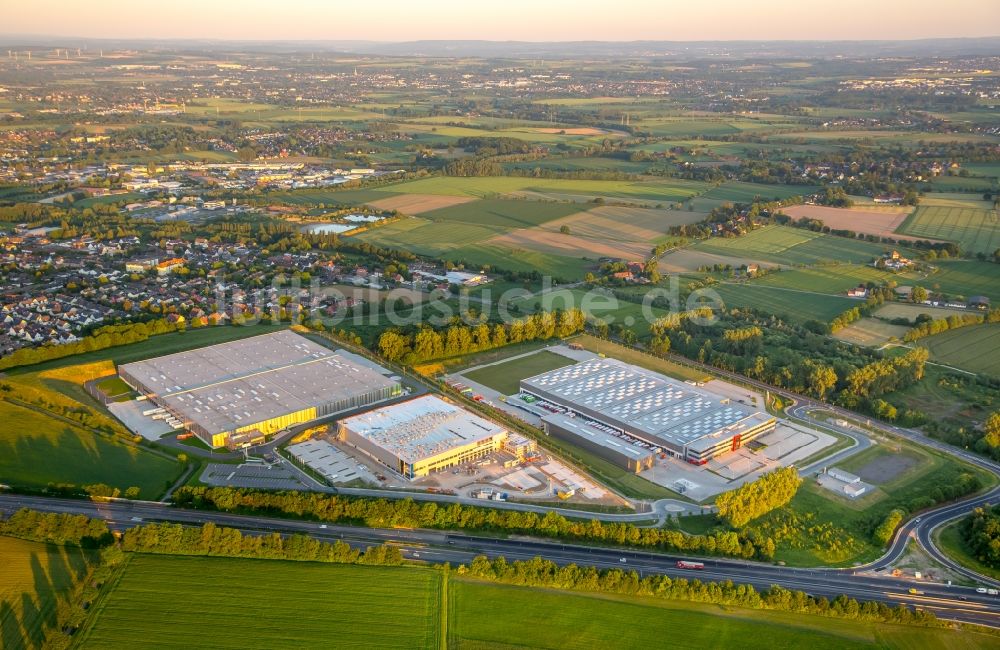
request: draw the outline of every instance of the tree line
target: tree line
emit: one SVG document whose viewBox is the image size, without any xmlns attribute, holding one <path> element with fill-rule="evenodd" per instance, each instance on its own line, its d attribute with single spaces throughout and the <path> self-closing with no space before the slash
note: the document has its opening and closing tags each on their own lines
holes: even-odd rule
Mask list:
<svg viewBox="0 0 1000 650">
<path fill-rule="evenodd" d="M 745 484 L 736 489 L 720 494 L 715 501 L 719 517 L 735 528 L 741 528 L 753 520 L 789 503 L 803 481 L 794 467 L 785 467 L 764 474 L 756 480 Z"/>
<path fill-rule="evenodd" d="M 537 535 L 545 537 L 688 552 L 693 554 L 766 559 L 773 557 L 774 544 L 759 536 L 743 535 L 735 531 L 719 531 L 704 535 L 690 535 L 679 530 L 663 528 L 641 528 L 629 523 L 571 520 L 554 512 L 540 513 L 478 507 L 461 504 L 417 503 L 410 499 L 393 500 L 294 492 L 268 492 L 244 489 L 183 486 L 174 493 L 173 500 L 178 506 L 213 509 L 229 512 L 276 513 L 312 519 L 381 528 L 397 526 L 418 528 L 475 530 Z"/>
<path fill-rule="evenodd" d="M 4 535 L 33 541 L 87 548 L 94 548 L 112 543 L 113 538 L 107 524 L 102 520 L 89 518 L 83 515 L 76 515 L 61 513 L 45 513 L 24 508 L 11 515 L 6 521 L 0 521 L 0 535 Z"/>
<path fill-rule="evenodd" d="M 1000 309 L 994 309 L 985 314 L 955 314 L 944 318 L 925 320 L 916 324 L 903 334 L 903 341 L 912 342 L 925 337 L 964 327 L 986 323 L 1000 323 Z"/>
<path fill-rule="evenodd" d="M 168 523 L 153 523 L 129 529 L 122 538 L 122 549 L 127 552 L 234 557 L 339 563 L 382 565 L 401 565 L 403 560 L 399 547 L 381 545 L 373 546 L 362 552 L 341 541 L 330 543 L 320 541 L 308 536 L 299 534 L 283 536 L 278 533 L 255 535 L 246 535 L 237 529 L 218 526 L 211 521 L 197 528 Z"/>
<path fill-rule="evenodd" d="M 168 322 L 164 318 L 150 321 L 116 325 L 108 325 L 97 328 L 91 335 L 82 338 L 78 341 L 60 345 L 45 345 L 38 347 L 24 347 L 0 359 L 0 370 L 26 365 L 30 365 L 74 355 L 143 341 L 154 335 L 172 332 L 185 328 L 181 325 Z"/>
<path fill-rule="evenodd" d="M 747 584 L 735 584 L 731 581 L 705 582 L 655 574 L 642 577 L 634 570 L 610 569 L 603 570 L 571 564 L 563 566 L 539 557 L 530 560 L 510 562 L 501 556 L 493 560 L 478 555 L 468 566 L 463 565 L 457 568 L 458 574 L 498 583 L 563 590 L 595 592 L 673 600 L 680 600 L 750 608 L 813 614 L 850 620 L 897 623 L 926 626 L 941 626 L 933 614 L 925 610 L 912 610 L 903 605 L 893 608 L 884 603 L 871 601 L 863 602 L 841 595 L 831 600 L 811 596 L 801 591 L 794 591 L 775 585 L 761 592 Z"/>
<path fill-rule="evenodd" d="M 413 363 L 483 351 L 523 342 L 567 337 L 583 330 L 586 320 L 582 311 L 576 308 L 551 312 L 540 312 L 506 323 L 489 324 L 484 322 L 477 325 L 454 324 L 440 330 L 427 326 L 421 326 L 410 332 L 399 330 L 387 330 L 380 335 L 376 348 L 387 361 Z"/>
</svg>

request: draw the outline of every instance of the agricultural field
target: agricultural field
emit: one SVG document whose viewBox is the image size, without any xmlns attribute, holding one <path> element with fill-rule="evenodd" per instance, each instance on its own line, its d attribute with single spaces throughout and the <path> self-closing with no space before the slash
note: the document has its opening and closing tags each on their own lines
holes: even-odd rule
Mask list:
<svg viewBox="0 0 1000 650">
<path fill-rule="evenodd" d="M 578 180 L 564 179 L 544 179 L 521 177 L 451 177 L 439 176 L 387 185 L 375 190 L 395 193 L 461 196 L 477 198 L 493 198 L 499 195 L 528 192 L 556 198 L 560 195 L 576 196 L 582 201 L 599 197 L 629 201 L 660 202 L 680 201 L 698 194 L 710 187 L 707 183 L 683 180 L 645 181 Z"/>
<path fill-rule="evenodd" d="M 913 209 L 913 207 L 872 205 L 861 208 L 838 208 L 825 206 L 804 204 L 784 207 L 781 212 L 796 219 L 806 218 L 820 220 L 826 226 L 834 230 L 846 230 L 883 237 L 899 238 L 896 231 Z"/>
<path fill-rule="evenodd" d="M 74 547 L 65 547 L 0 536 L 0 557 L 4 558 L 0 566 L 0 648 L 11 649 L 25 648 L 30 649 L 46 647 L 45 640 L 47 634 L 56 632 L 56 611 L 59 603 L 67 601 L 74 586 L 85 577 L 94 558 L 90 553 Z"/>
<path fill-rule="evenodd" d="M 848 309 L 858 305 L 859 301 L 849 298 L 799 290 L 760 286 L 753 284 L 723 284 L 714 285 L 711 289 L 717 292 L 727 307 L 750 307 L 801 322 L 812 320 L 828 322 Z"/>
<path fill-rule="evenodd" d="M 567 226 L 572 234 L 587 238 L 642 242 L 651 244 L 664 237 L 672 227 L 696 223 L 703 220 L 707 214 L 697 212 L 612 206 L 600 206 L 545 224 L 543 228 L 556 232 L 563 226 Z"/>
<path fill-rule="evenodd" d="M 901 339 L 909 328 L 905 326 L 890 324 L 875 318 L 863 318 L 839 330 L 833 334 L 834 337 L 845 342 L 868 347 L 877 347 L 885 344 L 891 339 Z"/>
<path fill-rule="evenodd" d="M 553 220 L 573 214 L 579 211 L 578 207 L 570 204 L 512 200 L 493 199 L 476 201 L 429 211 L 423 214 L 423 218 L 436 222 L 446 222 L 450 224 L 468 224 L 486 227 L 500 231 L 537 226 Z"/>
<path fill-rule="evenodd" d="M 880 319 L 891 320 L 901 318 L 905 318 L 913 323 L 920 314 L 927 314 L 935 318 L 946 318 L 953 315 L 958 315 L 966 313 L 964 310 L 960 310 L 936 307 L 919 304 L 892 302 L 883 305 L 873 314 Z"/>
<path fill-rule="evenodd" d="M 991 203 L 973 198 L 961 198 L 963 195 L 951 195 L 958 198 L 928 198 L 899 226 L 899 232 L 907 235 L 956 242 L 965 253 L 984 253 L 991 256 L 1000 246 L 1000 219 Z"/>
<path fill-rule="evenodd" d="M 338 565 L 261 560 L 147 555 L 133 555 L 114 589 L 96 606 L 88 627 L 78 633 L 80 648 L 141 647 L 155 639 L 159 648 L 210 647 L 236 650 L 310 646 L 401 649 L 439 647 L 441 634 L 440 611 L 442 573 L 415 568 Z M 206 615 L 212 619 L 206 626 Z"/>
<path fill-rule="evenodd" d="M 490 241 L 502 236 L 505 231 L 499 228 L 459 222 L 431 221 L 423 217 L 413 217 L 355 234 L 351 238 L 381 246 L 406 250 L 419 254 L 466 263 L 472 268 L 490 267 L 518 271 L 528 271 L 537 270 L 541 274 L 563 279 L 582 279 L 591 264 L 578 258 L 525 249 L 512 243 Z"/>
<path fill-rule="evenodd" d="M 513 395 L 519 391 L 519 383 L 521 379 L 534 376 L 552 370 L 574 364 L 573 360 L 565 356 L 544 350 L 540 350 L 522 357 L 483 367 L 470 372 L 464 372 L 463 376 L 478 383 L 498 391 L 504 395 Z"/>
<path fill-rule="evenodd" d="M 387 198 L 369 201 L 370 206 L 389 212 L 396 211 L 408 215 L 417 215 L 436 210 L 462 204 L 474 200 L 470 197 L 458 197 L 443 195 L 402 194 Z"/>
<path fill-rule="evenodd" d="M 949 331 L 919 340 L 916 344 L 928 348 L 933 361 L 977 373 L 981 373 L 1000 377 L 1000 324 L 983 324 Z"/>
<path fill-rule="evenodd" d="M 762 268 L 773 266 L 768 260 L 741 255 L 735 250 L 719 253 L 708 252 L 695 246 L 688 246 L 671 250 L 659 259 L 659 268 L 660 272 L 683 273 L 695 272 L 704 267 L 713 267 L 717 265 L 735 268 L 755 263 Z"/>
<path fill-rule="evenodd" d="M 555 254 L 593 259 L 605 257 L 633 260 L 645 259 L 654 245 L 664 240 L 670 227 L 683 224 L 694 223 L 703 219 L 704 214 L 683 211 L 613 206 L 601 206 L 550 221 L 537 227 L 514 230 L 491 240 L 492 244 Z M 560 232 L 564 228 L 569 229 L 568 233 Z"/>
<path fill-rule="evenodd" d="M 141 498 L 154 499 L 164 492 L 168 483 L 177 478 L 182 466 L 174 460 L 117 440 L 90 432 L 51 415 L 5 401 L 0 401 L 0 419 L 5 423 L 0 429 L 0 483 L 44 489 L 48 484 L 71 484 L 79 486 L 102 483 L 124 490 L 132 486 L 141 487 Z"/>
<path fill-rule="evenodd" d="M 738 238 L 713 238 L 699 242 L 691 248 L 695 250 L 719 255 L 766 260 L 772 264 L 787 265 L 810 265 L 833 262 L 865 264 L 884 253 L 886 249 L 885 245 L 813 232 L 808 230 L 784 226 L 769 226 L 758 229 Z"/>
<path fill-rule="evenodd" d="M 763 286 L 833 294 L 842 294 L 850 289 L 869 282 L 880 284 L 894 277 L 894 274 L 868 266 L 845 264 L 786 270 L 771 272 L 759 279 L 752 281 L 753 286 Z"/>
<path fill-rule="evenodd" d="M 940 291 L 952 296 L 959 296 L 966 297 L 977 295 L 983 295 L 988 297 L 992 300 L 994 305 L 1000 304 L 1000 264 L 988 262 L 955 260 L 957 261 L 935 261 L 938 271 L 918 280 L 914 280 L 912 284 L 918 284 L 934 291 Z"/>
<path fill-rule="evenodd" d="M 491 584 L 458 578 L 452 580 L 450 587 L 449 639 L 451 646 L 459 649 L 508 648 L 581 649 L 622 647 L 627 648 L 663 647 L 665 638 L 673 648 L 737 647 L 750 649 L 797 648 L 844 650 L 856 648 L 989 647 L 995 637 L 987 635 L 978 636 L 953 630 L 939 630 L 852 621 L 849 626 L 836 619 L 648 598 L 631 598 L 612 595 L 569 592 Z"/>
</svg>

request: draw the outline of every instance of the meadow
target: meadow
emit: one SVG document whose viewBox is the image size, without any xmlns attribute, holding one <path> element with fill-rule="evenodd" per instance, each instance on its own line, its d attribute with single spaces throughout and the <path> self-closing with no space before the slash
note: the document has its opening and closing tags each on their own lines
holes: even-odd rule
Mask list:
<svg viewBox="0 0 1000 650">
<path fill-rule="evenodd" d="M 758 229 L 738 238 L 713 238 L 699 242 L 691 248 L 695 250 L 726 256 L 751 257 L 782 265 L 813 265 L 818 263 L 833 262 L 865 264 L 886 252 L 886 245 L 834 236 L 786 226 L 770 226 Z"/>
<path fill-rule="evenodd" d="M 757 280 L 752 281 L 753 286 L 762 286 L 802 290 L 820 293 L 841 294 L 854 287 L 869 282 L 880 284 L 895 276 L 891 273 L 868 266 L 844 264 L 785 270 L 772 272 Z"/>
<path fill-rule="evenodd" d="M 977 373 L 982 373 L 1000 377 L 1000 324 L 984 324 L 952 330 L 919 340 L 916 344 L 928 348 L 931 354 L 930 360 Z"/>
<path fill-rule="evenodd" d="M 521 200 L 511 200 L 493 199 L 476 201 L 428 211 L 423 214 L 423 218 L 437 222 L 441 222 L 478 225 L 501 230 L 532 227 L 579 212 L 578 206 L 562 203 L 552 203 Z"/>
<path fill-rule="evenodd" d="M 651 598 L 534 588 L 488 583 L 424 567 L 374 567 L 220 558 L 131 555 L 120 577 L 92 609 L 91 617 L 75 639 L 78 648 L 155 646 L 163 649 L 201 647 L 244 649 L 284 647 L 371 648 L 536 648 L 540 649 L 661 647 L 665 638 L 672 638 L 671 647 L 690 648 L 742 646 L 748 648 L 847 648 L 988 647 L 995 637 L 948 629 L 934 629 L 833 619 L 817 616 Z"/>
<path fill-rule="evenodd" d="M 573 364 L 573 360 L 565 356 L 544 350 L 539 351 L 528 355 L 480 368 L 470 372 L 463 372 L 464 377 L 495 390 L 504 395 L 512 395 L 519 392 L 519 383 L 521 379 L 534 376 L 545 372 Z"/>
<path fill-rule="evenodd" d="M 437 648 L 440 643 L 441 572 L 399 567 L 375 567 L 221 558 L 132 555 L 114 589 L 96 605 L 90 626 L 81 631 L 78 643 L 80 648 L 143 647 L 155 639 L 156 647 L 186 649 L 200 647 L 238 650 L 320 646 L 330 648 Z"/>
<path fill-rule="evenodd" d="M 761 286 L 754 284 L 739 285 L 722 283 L 712 287 L 720 296 L 727 307 L 750 307 L 801 322 L 812 320 L 828 322 L 848 309 L 858 305 L 859 301 L 843 297 L 805 291 Z"/>
<path fill-rule="evenodd" d="M 466 579 L 454 579 L 450 586 L 449 640 L 452 647 L 462 649 L 507 648 L 581 649 L 602 648 L 720 648 L 737 647 L 750 649 L 799 648 L 842 650 L 857 648 L 989 647 L 994 637 L 969 635 L 952 630 L 933 630 L 895 625 L 840 621 L 827 618 L 649 598 L 625 597 L 490 584 Z"/>
<path fill-rule="evenodd" d="M 88 573 L 88 565 L 95 559 L 89 553 L 78 548 L 45 544 L 0 536 L 0 594 L 0 649 L 38 649 L 51 646 L 45 642 L 47 635 L 57 631 L 57 608 L 60 602 L 66 602 L 75 585 Z"/>
<path fill-rule="evenodd" d="M 532 192 L 542 194 L 556 194 L 575 195 L 589 199 L 600 197 L 623 200 L 650 201 L 680 201 L 705 191 L 710 185 L 696 181 L 679 180 L 651 181 L 579 180 L 567 179 L 544 179 L 524 177 L 459 177 L 438 176 L 381 186 L 377 191 L 412 194 L 439 194 L 480 198 L 489 198 L 517 192 Z"/>
<path fill-rule="evenodd" d="M 922 279 L 913 282 L 926 288 L 944 292 L 950 295 L 967 297 L 975 295 L 984 295 L 990 298 L 995 305 L 1000 304 L 1000 264 L 976 261 L 937 261 L 936 264 L 938 271 L 929 275 Z"/>
<path fill-rule="evenodd" d="M 141 488 L 140 498 L 154 499 L 164 492 L 168 483 L 177 478 L 181 470 L 179 463 L 139 447 L 120 442 L 112 437 L 95 434 L 44 413 L 0 400 L 0 419 L 5 423 L 0 429 L 0 483 L 41 489 L 52 483 L 65 483 L 79 486 L 102 483 L 124 490 L 134 485 Z"/>
<path fill-rule="evenodd" d="M 971 200 L 964 202 L 968 205 L 951 205 L 955 200 L 943 200 L 941 205 L 934 205 L 932 200 L 921 206 L 900 225 L 899 232 L 907 235 L 954 242 L 966 253 L 983 253 L 991 255 L 1000 247 L 1000 220 L 995 210 L 987 202 Z"/>
<path fill-rule="evenodd" d="M 875 318 L 863 318 L 839 330 L 833 334 L 834 337 L 845 342 L 863 346 L 874 347 L 880 346 L 892 339 L 900 339 L 910 329 L 906 326 L 890 324 Z"/>
<path fill-rule="evenodd" d="M 752 526 L 764 534 L 774 537 L 777 545 L 776 559 L 798 566 L 844 566 L 854 562 L 872 561 L 884 551 L 871 540 L 871 522 L 882 520 L 894 507 L 903 507 L 910 511 L 937 486 L 954 484 L 962 472 L 974 472 L 986 486 L 995 484 L 995 477 L 949 456 L 907 443 L 891 440 L 861 452 L 836 465 L 850 472 L 884 476 L 885 480 L 871 481 L 878 486 L 857 500 L 850 500 L 821 487 L 813 481 L 806 481 L 789 504 L 754 522 Z M 902 458 L 910 459 L 904 465 L 894 462 Z"/>
</svg>

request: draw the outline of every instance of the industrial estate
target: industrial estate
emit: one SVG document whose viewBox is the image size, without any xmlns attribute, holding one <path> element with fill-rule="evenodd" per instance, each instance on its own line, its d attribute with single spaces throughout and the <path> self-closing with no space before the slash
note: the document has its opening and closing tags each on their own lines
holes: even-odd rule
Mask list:
<svg viewBox="0 0 1000 650">
<path fill-rule="evenodd" d="M 719 648 L 996 648 L 1000 621 L 1000 37 L 864 41 L 865 33 L 901 34 L 910 23 L 952 25 L 956 7 L 925 8 L 893 0 L 854 12 L 778 0 L 673 9 L 665 3 L 534 5 L 521 16 L 515 3 L 384 3 L 376 5 L 218 0 L 198 8 L 109 0 L 104 3 L 21 3 L 2 10 L 0 84 L 0 650 L 363 648 Z M 739 30 L 739 41 L 650 41 L 643 28 L 699 32 L 695 14 L 713 29 Z M 383 43 L 384 25 L 405 20 L 407 34 L 462 29 L 462 40 Z M 98 33 L 126 28 L 156 34 L 156 41 L 32 35 L 70 33 L 69 16 Z M 1000 25 L 1000 2 L 969 0 L 963 31 Z M 838 21 L 851 22 L 843 43 L 807 40 Z M 509 18 L 517 22 L 509 42 L 474 40 Z M 283 41 L 257 42 L 237 33 L 248 20 Z M 621 42 L 585 41 L 587 30 L 628 34 Z M 234 40 L 168 39 L 179 28 Z M 775 28 L 783 40 L 755 43 L 744 36 Z M 573 24 L 566 42 L 538 41 Z M 35 14 L 33 33 L 10 34 Z"/>
</svg>

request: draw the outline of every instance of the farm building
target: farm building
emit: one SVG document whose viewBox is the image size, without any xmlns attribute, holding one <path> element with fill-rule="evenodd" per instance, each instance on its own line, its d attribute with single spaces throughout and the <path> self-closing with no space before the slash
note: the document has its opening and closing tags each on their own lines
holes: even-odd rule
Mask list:
<svg viewBox="0 0 1000 650">
<path fill-rule="evenodd" d="M 292 332 L 287 330 L 118 366 L 119 377 L 208 445 L 236 447 L 257 441 L 289 427 L 348 410 L 368 406 L 400 394 L 402 385 L 375 366 L 330 350 Z"/>
<path fill-rule="evenodd" d="M 339 421 L 338 434 L 340 438 L 406 478 L 413 479 L 483 457 L 501 449 L 508 435 L 506 429 L 433 395 L 426 395 L 405 402 L 383 407 Z"/>
<path fill-rule="evenodd" d="M 704 464 L 710 459 L 735 449 L 755 438 L 774 429 L 777 420 L 768 414 L 732 404 L 727 400 L 651 371 L 611 359 L 589 360 L 521 380 L 521 390 L 562 410 L 542 419 L 546 433 L 570 438 L 632 471 L 640 471 L 656 453 L 666 453 L 698 465 Z"/>
</svg>

